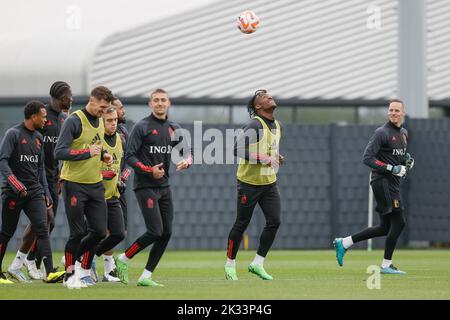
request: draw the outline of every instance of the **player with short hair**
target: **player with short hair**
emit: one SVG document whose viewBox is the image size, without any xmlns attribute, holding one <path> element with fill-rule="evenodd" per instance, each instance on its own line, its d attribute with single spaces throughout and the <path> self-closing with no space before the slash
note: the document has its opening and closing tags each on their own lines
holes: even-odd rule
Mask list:
<svg viewBox="0 0 450 320">
<path fill-rule="evenodd" d="M 56 272 L 53 267 L 52 254 L 48 230 L 47 209 L 52 207 L 52 202 L 45 175 L 43 137 L 37 130 L 45 125 L 47 114 L 45 106 L 41 101 L 31 101 L 24 107 L 24 122 L 9 129 L 4 136 L 0 149 L 0 170 L 5 179 L 2 189 L 2 225 L 0 235 L 0 283 L 9 283 L 1 270 L 1 266 L 8 243 L 16 230 L 19 221 L 20 213 L 23 210 L 29 219 L 36 237 L 36 244 L 44 265 L 46 273 L 43 280 L 48 283 L 57 282 L 61 280 L 65 272 Z M 20 282 L 30 282 L 20 270 L 23 260 L 16 258 L 8 269 L 8 275 Z"/>
<path fill-rule="evenodd" d="M 101 85 L 92 90 L 86 107 L 71 114 L 64 123 L 55 150 L 55 158 L 63 161 L 63 166 L 61 171 L 62 191 L 70 232 L 70 236 L 65 248 L 65 256 L 66 274 L 64 285 L 68 288 L 78 288 L 95 284 L 90 276 L 90 270 L 97 246 L 106 235 L 107 223 L 107 209 L 105 199 L 105 190 L 101 173 L 102 162 L 112 164 L 112 156 L 103 149 L 104 141 L 104 124 L 101 118 L 105 110 L 109 108 L 113 99 L 113 94 L 109 89 Z"/>
<path fill-rule="evenodd" d="M 120 184 L 119 191 L 120 195 L 119 199 L 124 221 L 125 233 L 126 236 L 127 224 L 127 207 L 125 189 L 126 191 L 126 184 L 131 173 L 131 171 L 124 158 L 129 134 L 127 128 L 125 127 L 126 119 L 125 109 L 121 101 L 118 97 L 114 97 L 114 101 L 112 103 L 116 110 L 118 119 L 117 128 L 117 132 L 121 139 L 123 150 L 123 157 L 121 161 L 120 174 L 119 178 Z M 103 254 L 104 266 L 103 282 L 116 282 L 121 280 L 117 276 L 117 272 L 113 255 L 113 250 L 109 250 Z"/>
<path fill-rule="evenodd" d="M 103 182 L 105 189 L 105 197 L 107 205 L 107 218 L 108 236 L 100 242 L 96 251 L 96 258 L 111 250 L 125 238 L 125 233 L 124 216 L 122 210 L 121 204 L 119 200 L 121 196 L 120 191 L 125 189 L 125 183 L 120 179 L 121 171 L 121 163 L 123 159 L 123 153 L 122 140 L 117 132 L 117 127 L 118 117 L 116 107 L 112 105 L 103 115 L 105 130 L 104 138 L 105 142 L 103 147 L 113 158 L 113 163 L 110 165 L 103 164 L 102 169 Z M 111 274 L 112 270 L 105 269 L 103 282 L 118 282 L 120 281 L 115 274 Z"/>
<path fill-rule="evenodd" d="M 343 267 L 343 258 L 346 252 L 354 243 L 381 236 L 386 236 L 384 256 L 381 266 L 381 274 L 405 274 L 406 272 L 397 269 L 392 262 L 392 257 L 399 237 L 405 225 L 405 220 L 403 214 L 403 205 L 400 192 L 401 184 L 400 178 L 405 177 L 407 171 L 413 168 L 414 160 L 407 151 L 408 133 L 402 125 L 405 114 L 405 106 L 402 100 L 395 99 L 389 102 L 388 113 L 389 121 L 381 127 L 377 128 L 366 147 L 363 158 L 363 162 L 372 169 L 371 185 L 377 205 L 376 210 L 380 216 L 380 225 L 373 227 L 367 228 L 353 235 L 342 238 L 337 238 L 333 241 L 336 252 L 336 256 L 339 266 Z"/>
<path fill-rule="evenodd" d="M 169 169 L 172 158 L 172 148 L 180 148 L 184 158 L 176 164 L 176 171 L 187 169 L 192 164 L 188 141 L 181 136 L 177 142 L 174 138 L 175 130 L 180 129 L 179 125 L 169 120 L 167 116 L 168 110 L 171 105 L 168 93 L 164 90 L 158 89 L 150 94 L 149 105 L 152 109 L 152 113 L 147 117 L 136 123 L 131 132 L 126 152 L 126 159 L 128 163 L 135 171 L 134 182 L 134 191 L 143 215 L 147 231 L 140 237 L 115 260 L 119 277 L 123 283 L 128 283 L 128 261 L 148 246 L 153 244 L 144 270 L 136 285 L 153 287 L 162 285 L 152 279 L 152 275 L 163 254 L 170 239 L 172 231 L 173 213 L 173 204 L 171 190 L 169 184 Z"/>
<path fill-rule="evenodd" d="M 272 276 L 267 273 L 263 266 L 264 260 L 274 241 L 280 222 L 281 208 L 279 191 L 277 185 L 277 172 L 280 164 L 284 163 L 284 157 L 279 154 L 279 144 L 281 137 L 281 127 L 278 121 L 273 117 L 277 104 L 271 95 L 265 90 L 257 90 L 247 105 L 251 119 L 237 138 L 234 149 L 234 153 L 239 159 L 239 164 L 237 172 L 237 189 L 238 193 L 237 204 L 237 215 L 236 220 L 229 234 L 228 240 L 227 261 L 225 265 L 226 280 L 238 280 L 236 269 L 236 257 L 242 237 L 250 222 L 256 204 L 260 205 L 266 220 L 266 224 L 260 238 L 260 243 L 255 258 L 248 268 L 249 271 L 264 280 L 273 280 Z"/>
<path fill-rule="evenodd" d="M 50 92 L 51 99 L 50 102 L 46 107 L 47 115 L 47 121 L 42 129 L 37 129 L 43 136 L 43 142 L 45 158 L 45 169 L 48 186 L 53 204 L 53 207 L 47 209 L 49 229 L 50 234 L 54 227 L 54 221 L 58 208 L 60 188 L 59 185 L 59 161 L 55 159 L 54 151 L 61 128 L 62 124 L 67 117 L 65 112 L 69 110 L 73 101 L 71 88 L 65 81 L 57 81 L 51 85 Z M 41 258 L 37 252 L 36 237 L 34 232 L 29 223 L 22 236 L 22 242 L 14 261 L 18 266 L 20 262 L 24 262 L 30 278 L 37 280 L 43 279 L 43 275 L 40 270 Z"/>
</svg>

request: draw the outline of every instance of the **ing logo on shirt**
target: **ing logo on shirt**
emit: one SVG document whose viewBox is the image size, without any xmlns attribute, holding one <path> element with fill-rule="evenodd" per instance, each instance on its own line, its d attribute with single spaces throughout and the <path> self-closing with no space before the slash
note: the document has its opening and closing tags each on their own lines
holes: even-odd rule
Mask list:
<svg viewBox="0 0 450 320">
<path fill-rule="evenodd" d="M 406 148 L 403 148 L 399 149 L 393 149 L 392 151 L 392 155 L 400 156 L 404 156 L 406 152 Z"/>
</svg>

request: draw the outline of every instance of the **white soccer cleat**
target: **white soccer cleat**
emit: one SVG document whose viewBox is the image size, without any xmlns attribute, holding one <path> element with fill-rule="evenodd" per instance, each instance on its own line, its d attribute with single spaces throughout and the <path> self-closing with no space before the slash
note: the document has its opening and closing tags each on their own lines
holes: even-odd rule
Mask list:
<svg viewBox="0 0 450 320">
<path fill-rule="evenodd" d="M 44 279 L 42 272 L 39 270 L 37 268 L 36 264 L 34 260 L 33 261 L 25 260 L 25 263 L 26 269 L 30 278 L 34 280 L 40 280 Z"/>
<path fill-rule="evenodd" d="M 32 281 L 27 278 L 23 272 L 19 269 L 12 269 L 10 266 L 7 270 L 8 275 L 12 278 L 21 283 L 31 283 Z"/>
<path fill-rule="evenodd" d="M 87 286 L 87 285 L 80 281 L 79 277 L 75 274 L 72 274 L 68 279 L 63 281 L 63 286 L 69 289 L 77 289 L 86 288 Z"/>
<path fill-rule="evenodd" d="M 108 274 L 104 274 L 103 277 L 102 282 L 120 282 L 120 279 L 118 277 L 114 276 L 113 271 Z"/>
</svg>

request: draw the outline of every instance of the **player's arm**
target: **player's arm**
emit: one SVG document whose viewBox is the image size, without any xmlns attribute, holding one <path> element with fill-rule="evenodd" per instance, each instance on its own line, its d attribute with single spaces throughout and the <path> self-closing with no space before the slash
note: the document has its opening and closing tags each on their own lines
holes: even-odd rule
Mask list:
<svg viewBox="0 0 450 320">
<path fill-rule="evenodd" d="M 45 165 L 44 156 L 45 158 L 44 148 L 41 148 L 38 165 L 39 169 L 39 180 L 41 185 L 44 189 L 45 195 L 46 205 L 49 209 L 52 205 L 52 198 L 48 187 L 48 183 L 46 177 Z"/>
<path fill-rule="evenodd" d="M 18 144 L 18 132 L 15 130 L 9 129 L 6 133 L 1 144 L 0 151 L 0 170 L 3 176 L 6 180 L 9 185 L 16 194 L 26 194 L 26 187 L 18 179 L 13 173 L 9 165 L 9 159 L 15 148 Z"/>
<path fill-rule="evenodd" d="M 129 177 L 131 173 L 132 168 L 129 166 L 125 159 L 126 159 L 126 151 L 127 147 L 125 143 L 123 146 L 123 153 L 121 161 L 121 167 L 123 164 L 123 169 L 121 172 L 120 176 L 120 180 L 125 183 L 127 182 Z M 126 138 L 125 137 L 125 141 L 128 141 L 129 134 L 126 128 L 125 127 L 121 127 L 121 129 Z"/>
<path fill-rule="evenodd" d="M 129 177 L 131 174 L 131 167 L 126 163 L 125 158 L 122 158 L 121 161 L 124 161 L 124 169 L 121 171 L 120 176 L 120 180 L 125 183 L 128 181 Z"/>
<path fill-rule="evenodd" d="M 364 152 L 363 159 L 364 164 L 382 173 L 391 173 L 395 175 L 403 176 L 406 172 L 406 168 L 401 165 L 393 165 L 385 163 L 377 159 L 377 155 L 383 144 L 387 143 L 388 138 L 386 133 L 381 129 L 377 129 L 374 134 L 369 141 Z"/>
<path fill-rule="evenodd" d="M 74 115 L 67 118 L 64 122 L 62 126 L 61 131 L 57 143 L 55 147 L 55 158 L 58 160 L 76 161 L 89 159 L 91 156 L 91 148 L 77 149 L 71 149 L 70 147 L 74 139 L 80 136 L 81 132 L 81 120 L 76 116 Z"/>
<path fill-rule="evenodd" d="M 190 167 L 193 163 L 193 159 L 191 149 L 190 142 L 187 135 L 186 135 L 184 130 L 177 124 L 174 123 L 170 125 L 174 131 L 172 146 L 178 151 L 182 158 L 176 165 L 176 171 L 184 170 Z"/>
<path fill-rule="evenodd" d="M 413 168 L 414 164 L 414 159 L 410 153 L 406 153 L 404 157 L 403 165 L 409 170 L 411 170 Z M 408 140 L 408 133 L 406 129 L 403 129 L 407 140 Z"/>
<path fill-rule="evenodd" d="M 126 161 L 135 171 L 135 173 L 146 175 L 151 175 L 156 178 L 161 178 L 164 173 L 163 164 L 161 163 L 154 166 L 148 166 L 143 163 L 137 156 L 142 144 L 144 137 L 144 124 L 138 122 L 133 128 L 130 134 L 129 139 L 127 144 Z"/>
</svg>

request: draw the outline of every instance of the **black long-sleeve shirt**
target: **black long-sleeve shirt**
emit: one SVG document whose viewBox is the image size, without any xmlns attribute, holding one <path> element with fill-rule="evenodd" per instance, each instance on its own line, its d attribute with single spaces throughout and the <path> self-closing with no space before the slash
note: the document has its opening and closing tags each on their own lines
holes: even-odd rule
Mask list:
<svg viewBox="0 0 450 320">
<path fill-rule="evenodd" d="M 57 143 L 55 147 L 55 158 L 58 160 L 76 161 L 89 159 L 91 157 L 89 148 L 78 150 L 74 150 L 70 148 L 73 141 L 74 140 L 81 136 L 82 128 L 81 120 L 74 112 L 65 120 L 60 133 Z M 81 109 L 93 127 L 98 128 L 100 119 L 88 113 L 86 109 Z"/>
<path fill-rule="evenodd" d="M 123 123 L 119 123 L 117 127 L 117 132 L 119 135 L 121 139 L 123 150 L 123 157 L 121 163 L 121 177 L 122 181 L 127 181 L 131 172 L 131 170 L 129 166 L 125 160 L 126 148 L 127 143 L 129 136 L 129 135 L 128 131 Z"/>
<path fill-rule="evenodd" d="M 234 155 L 237 157 L 242 158 L 246 160 L 252 160 L 258 162 L 265 159 L 268 155 L 256 154 L 251 154 L 249 151 L 249 145 L 259 142 L 260 138 L 262 137 L 263 131 L 263 127 L 260 121 L 256 118 L 252 118 L 242 129 L 243 129 L 237 137 L 234 146 Z M 262 116 L 258 116 L 263 120 L 270 130 L 276 130 L 276 125 L 274 120 L 269 119 Z M 281 129 L 281 125 L 280 123 L 280 131 Z"/>
<path fill-rule="evenodd" d="M 63 112 L 58 112 L 54 110 L 51 106 L 46 106 L 47 114 L 47 121 L 43 129 L 37 130 L 42 134 L 44 143 L 45 163 L 45 169 L 47 178 L 47 182 L 57 182 L 59 175 L 59 161 L 55 157 L 54 153 L 55 149 L 61 129 L 62 125 L 67 117 Z"/>
<path fill-rule="evenodd" d="M 28 129 L 21 123 L 7 130 L 0 147 L 0 171 L 5 179 L 2 188 L 3 192 L 18 194 L 25 189 L 29 195 L 43 193 L 48 196 L 49 194 L 45 173 L 44 160 L 43 136 L 36 130 L 32 131 Z"/>
<path fill-rule="evenodd" d="M 165 187 L 169 186 L 169 171 L 171 160 L 171 156 L 172 149 L 176 146 L 183 154 L 184 158 L 191 159 L 189 140 L 180 137 L 174 140 L 174 131 L 181 128 L 178 124 L 168 120 L 163 120 L 156 118 L 152 113 L 151 115 L 139 121 L 133 128 L 130 134 L 126 150 L 126 161 L 135 170 L 134 183 L 134 189 L 146 188 Z M 152 171 L 152 167 L 163 162 L 164 176 L 160 179 L 154 179 Z"/>
<path fill-rule="evenodd" d="M 388 177 L 395 186 L 399 187 L 400 183 L 400 177 L 392 175 L 392 168 L 397 165 L 404 165 L 406 160 L 406 154 L 408 139 L 408 133 L 406 129 L 402 127 L 398 127 L 389 121 L 388 123 L 376 129 L 367 146 L 364 152 L 363 159 L 364 164 L 372 168 L 372 181 L 384 177 Z"/>
</svg>

